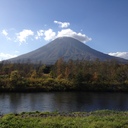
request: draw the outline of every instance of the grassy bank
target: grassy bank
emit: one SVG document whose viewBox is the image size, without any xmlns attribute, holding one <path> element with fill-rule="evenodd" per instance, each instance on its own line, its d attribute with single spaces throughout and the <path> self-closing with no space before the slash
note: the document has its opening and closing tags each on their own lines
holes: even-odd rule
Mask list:
<svg viewBox="0 0 128 128">
<path fill-rule="evenodd" d="M 46 112 L 40 113 L 42 112 L 29 112 L 27 113 L 23 112 L 19 114 L 10 114 L 4 115 L 0 117 L 0 128 L 128 128 L 128 112 L 120 112 L 116 111 L 102 110 L 103 111 L 85 112 L 79 112 L 69 113 L 65 113 L 51 112 L 53 113 Z"/>
</svg>

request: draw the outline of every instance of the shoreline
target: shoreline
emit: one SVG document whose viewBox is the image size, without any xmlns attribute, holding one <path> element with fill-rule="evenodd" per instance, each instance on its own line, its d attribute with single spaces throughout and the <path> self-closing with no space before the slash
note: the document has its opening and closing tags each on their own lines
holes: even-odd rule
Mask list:
<svg viewBox="0 0 128 128">
<path fill-rule="evenodd" d="M 98 111 L 86 112 L 73 112 L 69 113 L 49 112 L 37 112 L 39 111 L 33 112 L 27 112 L 8 114 L 2 115 L 0 118 L 0 127 L 5 128 L 15 128 L 20 127 L 20 128 L 24 127 L 43 128 L 64 128 L 68 127 L 73 128 L 80 128 L 78 127 L 87 128 L 96 128 L 94 127 L 101 128 L 107 128 L 128 127 L 128 111 L 122 111 L 104 110 L 96 110 Z"/>
<path fill-rule="evenodd" d="M 87 111 L 89 112 L 85 111 L 78 112 L 80 111 L 72 112 L 63 112 L 55 111 L 51 112 L 47 111 L 40 112 L 42 111 L 31 111 L 27 112 L 13 113 L 1 114 L 0 116 L 2 117 L 6 115 L 22 116 L 33 117 L 38 117 L 36 116 L 41 117 L 46 117 L 53 116 L 51 117 L 58 116 L 65 116 L 69 117 L 67 116 L 71 117 L 69 116 L 74 117 L 84 117 L 94 115 L 98 115 L 99 113 L 99 116 L 103 116 L 115 114 L 126 114 L 124 115 L 128 116 L 128 111 L 111 110 L 108 109 L 105 109 L 101 110 Z"/>
<path fill-rule="evenodd" d="M 68 84 L 66 87 L 61 86 L 61 88 L 59 88 L 59 86 L 55 88 L 53 85 L 53 87 L 50 85 L 43 87 L 25 87 L 19 88 L 21 87 L 11 88 L 0 88 L 0 92 L 13 92 L 11 93 L 16 92 L 22 93 L 35 92 L 78 92 L 76 91 L 85 92 L 128 92 L 128 85 L 123 85 L 125 84 L 119 85 L 107 85 L 101 84 L 103 85 L 99 84 L 100 85 L 96 84 L 89 84 L 87 85 L 82 85 L 72 88 L 74 87 L 70 88 L 72 87 L 68 87 Z"/>
</svg>

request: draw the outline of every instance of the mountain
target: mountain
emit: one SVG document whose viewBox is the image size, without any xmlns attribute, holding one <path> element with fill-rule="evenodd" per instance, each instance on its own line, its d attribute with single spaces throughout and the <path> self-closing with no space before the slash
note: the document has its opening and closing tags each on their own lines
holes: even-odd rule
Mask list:
<svg viewBox="0 0 128 128">
<path fill-rule="evenodd" d="M 111 56 L 108 55 L 101 52 L 97 51 L 93 49 L 81 42 L 73 38 L 69 37 L 61 37 L 52 41 L 48 44 L 38 49 L 28 53 L 8 60 L 14 63 L 21 62 L 26 62 L 30 61 L 32 63 L 42 62 L 44 64 L 54 64 L 59 58 L 63 58 L 66 61 L 71 60 L 69 59 L 76 60 L 87 60 L 92 61 L 98 59 L 101 61 L 110 60 L 116 60 L 120 62 L 128 62 L 128 61 L 124 59 Z"/>
</svg>

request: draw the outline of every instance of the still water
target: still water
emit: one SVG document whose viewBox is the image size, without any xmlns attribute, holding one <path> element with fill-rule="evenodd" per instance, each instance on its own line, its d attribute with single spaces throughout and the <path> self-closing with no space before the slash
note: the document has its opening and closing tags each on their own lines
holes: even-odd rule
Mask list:
<svg viewBox="0 0 128 128">
<path fill-rule="evenodd" d="M 82 92 L 52 92 L 48 93 L 42 92 L 44 93 L 0 93 L 0 114 L 11 113 L 17 113 L 25 111 L 48 111 L 52 112 L 53 111 L 65 112 L 84 111 L 89 111 L 106 109 L 113 110 L 119 110 L 121 111 L 128 110 L 128 93 L 102 93 Z"/>
</svg>

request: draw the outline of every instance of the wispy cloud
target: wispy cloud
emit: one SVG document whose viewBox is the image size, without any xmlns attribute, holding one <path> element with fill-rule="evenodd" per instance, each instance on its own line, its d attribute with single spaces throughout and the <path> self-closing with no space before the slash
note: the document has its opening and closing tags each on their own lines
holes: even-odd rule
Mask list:
<svg viewBox="0 0 128 128">
<path fill-rule="evenodd" d="M 126 59 L 128 59 L 128 52 L 116 52 L 114 53 L 109 53 L 109 55 L 119 57 Z"/>
<path fill-rule="evenodd" d="M 36 35 L 35 38 L 37 40 L 41 38 L 44 34 L 44 30 L 38 30 Z"/>
<path fill-rule="evenodd" d="M 59 27 L 64 28 L 66 28 L 70 26 L 70 23 L 68 22 L 64 22 L 56 21 L 55 19 L 54 23 L 59 25 Z"/>
<path fill-rule="evenodd" d="M 21 42 L 20 43 L 20 44 L 24 42 L 26 42 L 26 40 L 29 36 L 33 36 L 34 34 L 35 33 L 31 30 L 25 29 L 23 30 L 15 35 L 17 35 L 17 41 Z"/>
<path fill-rule="evenodd" d="M 12 58 L 16 57 L 18 55 L 14 55 L 5 53 L 0 53 L 0 61 Z"/>
<path fill-rule="evenodd" d="M 84 34 L 80 33 L 78 33 L 70 29 L 61 29 L 63 30 L 59 31 L 57 37 L 64 37 L 62 36 L 72 37 L 80 41 L 85 43 L 86 42 L 93 40 Z"/>
</svg>

